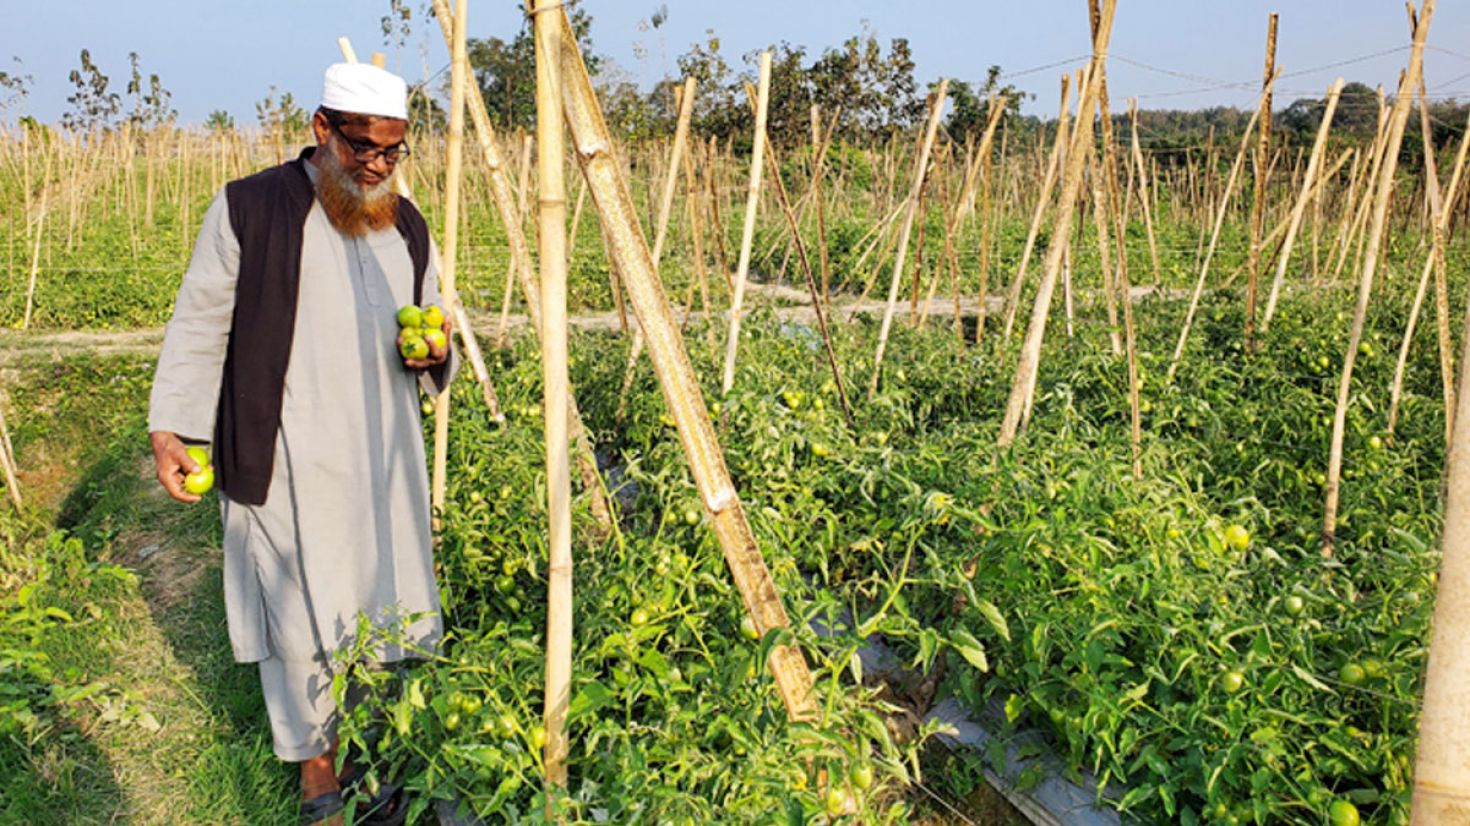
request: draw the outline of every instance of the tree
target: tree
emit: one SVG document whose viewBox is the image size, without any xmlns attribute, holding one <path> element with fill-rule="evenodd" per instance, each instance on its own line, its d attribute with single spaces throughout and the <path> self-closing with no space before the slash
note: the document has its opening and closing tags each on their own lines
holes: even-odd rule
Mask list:
<svg viewBox="0 0 1470 826">
<path fill-rule="evenodd" d="M 66 99 L 74 109 L 63 115 L 62 124 L 67 129 L 85 131 L 95 128 L 112 129 L 120 110 L 120 99 L 117 93 L 108 93 L 109 78 L 101 72 L 91 58 L 89 50 L 84 48 L 80 54 L 80 68 L 70 71 L 69 80 L 77 90 Z"/>
<path fill-rule="evenodd" d="M 1028 96 L 1009 84 L 1003 87 L 999 87 L 1000 66 L 994 64 L 988 69 L 986 83 L 973 85 L 964 81 L 952 80 L 949 87 L 949 98 L 954 106 L 945 127 L 955 139 L 962 139 L 965 135 L 983 130 L 990 115 L 989 98 L 991 94 L 1005 95 L 1006 101 L 1005 107 L 1009 117 L 1019 116 L 1021 100 Z"/>
<path fill-rule="evenodd" d="M 214 132 L 229 132 L 234 130 L 235 126 L 234 118 L 226 111 L 221 109 L 216 109 L 209 113 L 204 124 L 207 129 Z"/>
<path fill-rule="evenodd" d="M 177 112 L 170 107 L 171 93 L 162 87 L 158 74 L 149 74 L 148 89 L 144 91 L 139 55 L 135 52 L 129 52 L 131 74 L 126 92 L 133 97 L 133 110 L 129 117 L 129 122 L 138 127 L 145 128 L 171 123 L 177 118 Z"/>
<path fill-rule="evenodd" d="M 272 84 L 265 99 L 256 103 L 257 118 L 262 127 L 277 135 L 291 134 L 305 129 L 308 121 L 307 113 L 295 102 L 291 93 L 287 92 L 276 98 L 277 88 Z"/>
<path fill-rule="evenodd" d="M 862 33 L 848 39 L 839 47 L 827 49 L 809 70 L 814 100 L 829 112 L 841 107 L 844 114 L 839 134 L 848 139 L 882 140 L 894 132 L 908 128 L 923 115 L 924 101 L 917 93 L 912 55 L 908 41 L 902 37 L 893 39 L 885 56 L 874 31 L 865 22 Z"/>
<path fill-rule="evenodd" d="M 467 56 L 477 84 L 484 99 L 490 118 L 495 125 L 506 130 L 534 125 L 535 53 L 533 36 L 529 26 L 523 26 L 513 40 L 507 42 L 495 36 L 485 39 L 471 38 L 467 40 Z M 568 17 L 590 75 L 596 77 L 601 59 L 593 53 L 590 36 L 591 16 L 580 9 L 573 9 Z"/>
<path fill-rule="evenodd" d="M 0 71 L 0 120 L 13 107 L 23 102 L 28 95 L 34 78 L 29 74 L 21 73 L 19 69 L 23 64 L 19 57 L 12 57 L 13 61 L 18 68 L 12 72 Z"/>
<path fill-rule="evenodd" d="M 753 120 L 745 103 L 743 91 L 738 94 L 739 88 L 734 74 L 721 52 L 721 40 L 712 29 L 706 31 L 706 42 L 693 44 L 689 51 L 676 59 L 682 78 L 693 77 L 698 85 L 692 116 L 693 124 L 700 132 L 725 138 L 732 134 L 748 134 L 753 127 Z"/>
</svg>

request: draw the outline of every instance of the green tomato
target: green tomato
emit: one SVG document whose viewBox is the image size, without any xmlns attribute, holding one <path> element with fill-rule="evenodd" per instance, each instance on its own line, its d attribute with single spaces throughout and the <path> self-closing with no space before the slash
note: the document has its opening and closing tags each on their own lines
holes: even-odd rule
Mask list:
<svg viewBox="0 0 1470 826">
<path fill-rule="evenodd" d="M 756 640 L 760 638 L 760 633 L 753 619 L 747 614 L 742 616 L 740 624 L 740 629 L 743 636 L 750 640 Z"/>
<path fill-rule="evenodd" d="M 633 611 L 630 619 L 632 626 L 639 627 L 646 625 L 650 619 L 649 613 L 645 608 L 639 607 Z"/>
<path fill-rule="evenodd" d="M 429 345 L 425 339 L 416 333 L 404 333 L 399 348 L 400 353 L 405 359 L 416 360 L 427 358 L 430 352 Z"/>
<path fill-rule="evenodd" d="M 1302 614 L 1305 608 L 1305 603 L 1302 597 L 1294 594 L 1287 596 L 1283 602 L 1283 607 L 1286 613 L 1291 616 L 1298 616 Z"/>
<path fill-rule="evenodd" d="M 197 446 L 190 446 L 185 449 L 189 457 L 198 467 L 202 469 L 210 465 L 208 453 L 203 447 Z"/>
<path fill-rule="evenodd" d="M 1331 826 L 1357 826 L 1360 822 L 1360 815 L 1358 809 L 1352 802 L 1339 799 L 1332 803 L 1328 811 Z"/>
<path fill-rule="evenodd" d="M 1351 686 L 1360 686 L 1365 682 L 1367 675 L 1365 669 L 1361 666 L 1354 662 L 1350 662 L 1343 665 L 1339 671 L 1339 678 L 1341 682 Z"/>
<path fill-rule="evenodd" d="M 1245 677 L 1242 672 L 1235 670 L 1231 670 L 1222 675 L 1220 679 L 1220 684 L 1223 690 L 1228 694 L 1234 694 L 1240 691 L 1245 685 Z"/>
<path fill-rule="evenodd" d="M 868 763 L 862 763 L 853 767 L 850 772 L 850 778 L 854 786 L 865 791 L 873 785 L 875 779 L 873 766 Z"/>
<path fill-rule="evenodd" d="M 440 330 L 445 320 L 444 312 L 436 305 L 429 305 L 424 307 L 421 314 L 420 325 L 435 330 Z"/>
<path fill-rule="evenodd" d="M 418 306 L 410 304 L 402 307 L 398 310 L 397 317 L 397 322 L 401 328 L 410 329 L 416 329 L 422 326 L 423 320 L 423 311 Z"/>
<path fill-rule="evenodd" d="M 451 732 L 455 730 L 459 727 L 461 720 L 461 715 L 457 712 L 450 712 L 444 719 L 444 729 Z"/>
<path fill-rule="evenodd" d="M 212 466 L 204 466 L 198 471 L 185 475 L 184 488 L 189 494 L 202 495 L 212 489 L 215 479 L 214 471 Z"/>
</svg>

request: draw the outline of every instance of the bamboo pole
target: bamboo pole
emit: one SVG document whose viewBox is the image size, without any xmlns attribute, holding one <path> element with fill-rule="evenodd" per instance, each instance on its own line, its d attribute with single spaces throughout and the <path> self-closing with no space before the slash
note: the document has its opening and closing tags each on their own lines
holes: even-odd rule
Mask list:
<svg viewBox="0 0 1470 826">
<path fill-rule="evenodd" d="M 1004 448 L 1014 440 L 1024 412 L 1034 395 L 1045 328 L 1061 262 L 1070 238 L 1069 228 L 1081 185 L 1084 166 L 1092 144 L 1093 110 L 1102 76 L 1116 7 L 1116 0 L 1104 0 L 1093 43 L 1093 53 L 1086 81 L 1080 88 L 1076 130 L 1071 139 L 1061 195 L 1058 202 L 1054 220 L 1056 228 L 1049 243 L 1043 275 L 1033 307 L 1033 312 L 1023 343 L 1007 405 L 996 444 Z"/>
<path fill-rule="evenodd" d="M 515 273 L 518 277 L 532 328 L 539 337 L 541 326 L 539 289 L 506 169 L 483 98 L 477 91 L 467 96 L 468 107 L 489 176 L 489 188 L 505 232 Z M 616 531 L 607 494 L 597 470 L 595 455 L 573 393 L 569 391 L 569 425 L 572 439 L 577 442 L 577 462 L 580 481 L 589 498 L 589 505 L 600 534 L 609 534 Z M 447 45 L 452 39 L 452 17 L 447 0 L 432 0 L 436 18 L 440 21 L 441 30 Z M 496 407 L 497 421 L 504 421 Z M 468 322 L 462 322 L 462 329 L 469 329 Z"/>
<path fill-rule="evenodd" d="M 1258 278 L 1261 264 L 1262 234 L 1264 230 L 1267 194 L 1270 178 L 1270 171 L 1267 164 L 1270 152 L 1272 96 L 1271 87 L 1275 72 L 1275 59 L 1278 24 L 1278 14 L 1273 12 L 1269 14 L 1264 75 L 1260 104 L 1259 137 L 1256 148 L 1253 195 L 1250 226 L 1251 240 L 1248 250 L 1245 306 L 1244 337 L 1246 352 L 1255 350 L 1255 334 Z"/>
<path fill-rule="evenodd" d="M 1333 553 L 1341 471 L 1343 444 L 1352 373 L 1361 340 L 1390 205 L 1394 175 L 1410 106 L 1422 69 L 1422 57 L 1436 0 L 1424 0 L 1422 12 L 1413 28 L 1413 42 L 1408 69 L 1401 83 L 1394 103 L 1384 160 L 1379 171 L 1372 226 L 1369 231 L 1353 322 L 1338 388 L 1329 455 L 1322 538 L 1322 555 L 1329 558 Z"/>
<path fill-rule="evenodd" d="M 800 236 L 798 220 L 790 203 L 781 175 L 781 166 L 774 146 L 767 140 L 764 143 L 772 185 L 792 239 L 799 264 L 804 275 L 812 300 L 812 307 L 825 348 L 825 352 L 837 391 L 842 411 L 849 430 L 855 427 L 844 381 L 839 368 L 828 325 L 826 306 L 818 286 L 805 245 Z M 746 89 L 748 96 L 755 97 L 748 85 Z M 758 101 L 751 99 L 752 106 L 758 105 Z"/>
<path fill-rule="evenodd" d="M 1429 257 L 1434 271 L 1437 336 L 1445 417 L 1445 439 L 1447 448 L 1452 438 L 1455 403 L 1455 374 L 1453 348 L 1450 329 L 1446 261 L 1446 228 L 1443 218 L 1444 209 L 1438 182 L 1424 80 L 1421 72 L 1419 82 L 1421 133 L 1424 148 L 1425 186 L 1430 209 L 1432 243 Z M 1452 182 L 1448 199 L 1454 199 L 1453 187 L 1456 182 Z"/>
<path fill-rule="evenodd" d="M 872 400 L 879 386 L 882 362 L 897 302 L 908 243 L 920 201 L 930 155 L 947 95 L 948 78 L 941 80 L 931 104 L 923 141 L 916 159 L 912 184 L 906 200 L 906 210 L 900 231 L 888 297 L 882 321 L 875 355 L 873 371 L 868 393 L 868 401 Z"/>
<path fill-rule="evenodd" d="M 457 0 L 453 45 L 451 49 L 451 87 L 448 132 L 446 142 L 446 170 L 444 239 L 440 277 L 443 295 L 452 308 L 456 302 L 455 278 L 457 265 L 460 222 L 459 223 L 466 77 L 469 69 L 466 53 L 466 32 L 465 25 L 467 0 Z M 434 398 L 435 432 L 431 493 L 431 501 L 436 531 L 439 525 L 446 498 L 448 422 L 450 411 L 450 389 L 447 385 Z"/>
<path fill-rule="evenodd" d="M 680 92 L 679 112 L 674 140 L 669 155 L 668 169 L 660 201 L 653 252 L 654 264 L 656 268 L 660 266 L 673 199 L 681 169 L 680 158 L 686 154 L 685 148 L 692 112 L 696 80 L 692 76 L 687 78 Z M 642 327 L 635 330 L 626 365 L 614 421 L 621 422 L 625 415 L 627 400 L 635 378 L 637 365 L 645 345 Z"/>
<path fill-rule="evenodd" d="M 571 35 L 562 8 L 562 50 L 562 74 L 564 105 L 578 160 L 611 242 L 610 250 L 624 276 L 631 303 L 647 337 L 649 353 L 691 469 L 691 473 L 745 605 L 760 634 L 790 624 L 769 571 L 764 562 L 729 474 L 700 389 L 638 223 L 629 190 L 611 153 L 612 143 L 575 40 Z M 793 719 L 810 720 L 816 715 L 810 670 L 800 649 L 787 645 L 774 645 L 767 660 L 788 714 Z"/>
<path fill-rule="evenodd" d="M 981 183 L 981 194 L 980 207 L 981 217 L 979 273 L 977 316 L 974 343 L 979 345 L 983 338 L 985 325 L 988 315 L 988 299 L 991 241 L 996 221 L 991 209 L 993 185 L 993 178 L 996 173 L 991 154 L 995 132 L 1005 112 L 1007 101 L 1005 95 L 993 95 L 990 102 L 991 109 L 984 134 L 977 152 L 976 161 L 980 165 Z"/>
<path fill-rule="evenodd" d="M 727 347 L 721 384 L 722 393 L 728 393 L 733 384 L 742 308 L 748 275 L 756 219 L 760 198 L 771 68 L 771 53 L 765 50 L 760 56 L 755 130 L 740 253 L 731 306 Z"/>
<path fill-rule="evenodd" d="M 4 415 L 3 405 L 0 405 L 0 465 L 3 469 L 8 494 L 17 512 L 21 512 L 23 504 L 18 481 L 18 466 Z"/>
<path fill-rule="evenodd" d="M 530 135 L 522 135 L 517 194 L 516 199 L 518 219 L 514 226 L 523 227 L 527 221 L 529 209 L 529 184 L 533 143 Z M 497 329 L 496 344 L 497 349 L 504 348 L 507 343 L 510 310 L 515 279 L 511 277 L 510 269 L 519 265 L 513 256 L 509 262 L 505 286 L 503 292 L 499 324 Z M 526 267 L 530 267 L 528 255 Z M 507 235 L 511 225 L 507 224 Z"/>
<path fill-rule="evenodd" d="M 565 729 L 571 690 L 573 611 L 568 416 L 570 393 L 568 365 L 566 289 L 566 215 L 560 69 L 560 0 L 536 0 L 533 13 L 537 78 L 536 105 L 539 241 L 539 258 L 541 271 L 542 349 L 548 513 L 548 604 L 544 722 L 546 737 L 543 752 L 547 785 L 564 788 L 567 781 L 566 761 L 569 749 Z M 455 36 L 460 37 L 464 0 L 460 0 Z M 553 798 L 547 797 L 548 818 L 552 816 Z"/>
<path fill-rule="evenodd" d="M 21 329 L 27 331 L 32 316 L 41 250 L 48 208 L 50 157 L 48 153 L 43 170 L 38 214 L 35 224 L 35 232 L 24 314 Z"/>
<path fill-rule="evenodd" d="M 1428 651 L 1423 701 L 1421 705 L 1412 792 L 1411 817 L 1412 826 L 1440 826 L 1465 822 L 1470 791 L 1470 739 L 1465 736 L 1464 720 L 1470 719 L 1470 694 L 1464 690 L 1465 674 L 1470 671 L 1470 575 L 1470 397 L 1461 386 L 1454 418 L 1455 430 L 1447 453 L 1441 558 Z M 1461 364 L 1470 363 L 1470 311 L 1462 335 Z"/>
<path fill-rule="evenodd" d="M 689 220 L 695 276 L 691 281 L 686 305 L 685 324 L 691 315 L 696 284 L 700 293 L 706 320 L 705 331 L 710 352 L 715 353 L 718 347 L 714 310 L 710 294 L 700 206 L 700 184 L 695 168 L 693 151 L 682 153 L 682 164 L 686 185 L 685 190 L 686 210 Z"/>
<path fill-rule="evenodd" d="M 1149 178 L 1138 140 L 1137 123 L 1137 99 L 1132 97 L 1128 102 L 1131 130 L 1131 154 L 1138 178 L 1138 187 L 1139 199 L 1143 213 L 1148 241 L 1155 287 L 1162 286 L 1161 269 L 1153 221 L 1153 213 L 1148 195 L 1149 191 Z"/>
<path fill-rule="evenodd" d="M 1008 341 L 1017 315 L 1026 271 L 1035 246 L 1056 179 L 1068 136 L 1068 119 L 1071 75 L 1063 73 L 1061 80 L 1061 99 L 1057 135 L 1043 175 L 1042 182 L 1019 266 L 1006 295 L 1006 314 L 1001 337 L 1002 343 Z"/>
<path fill-rule="evenodd" d="M 1199 303 L 1210 266 L 1230 204 L 1230 200 L 1246 156 L 1251 134 L 1261 113 L 1258 107 L 1248 123 L 1221 197 L 1215 211 L 1215 220 L 1208 247 L 1202 262 L 1200 272 L 1191 295 L 1191 299 L 1175 350 L 1167 374 L 1169 380 L 1174 377 L 1185 347 Z"/>
<path fill-rule="evenodd" d="M 1339 76 L 1329 88 L 1324 112 L 1317 133 L 1304 177 L 1301 191 L 1292 209 L 1284 242 L 1268 297 L 1261 324 L 1260 334 L 1265 337 L 1275 313 L 1280 291 L 1290 259 L 1295 240 L 1308 204 L 1313 186 L 1318 180 L 1318 172 L 1323 158 L 1334 115 L 1344 83 L 1344 79 Z"/>
<path fill-rule="evenodd" d="M 1470 117 L 1467 117 L 1467 131 L 1463 133 L 1448 184 L 1432 229 L 1434 245 L 1426 259 L 1406 323 L 1404 335 L 1400 346 L 1390 393 L 1386 434 L 1392 439 L 1396 426 L 1408 356 L 1418 319 L 1431 277 L 1435 279 L 1437 305 L 1441 294 L 1448 288 L 1443 283 L 1443 252 L 1450 213 L 1442 205 L 1454 203 L 1458 195 L 1470 142 Z M 1447 317 L 1448 309 L 1446 305 L 1441 313 L 1445 318 L 1440 331 L 1442 382 L 1447 385 L 1444 395 L 1446 403 L 1446 440 L 1448 445 L 1453 429 L 1454 372 L 1452 363 L 1448 363 L 1444 349 L 1448 343 Z M 1428 128 L 1422 128 L 1425 139 L 1426 176 L 1431 183 L 1430 193 L 1439 201 Z M 1425 116 L 1425 101 L 1421 82 L 1420 115 Z"/>
</svg>

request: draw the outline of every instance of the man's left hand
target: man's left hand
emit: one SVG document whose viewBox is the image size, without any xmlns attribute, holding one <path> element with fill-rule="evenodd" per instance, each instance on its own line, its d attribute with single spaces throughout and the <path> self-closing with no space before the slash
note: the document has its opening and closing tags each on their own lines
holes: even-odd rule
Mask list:
<svg viewBox="0 0 1470 826">
<path fill-rule="evenodd" d="M 430 352 L 428 357 L 424 359 L 413 359 L 405 358 L 404 363 L 406 367 L 414 369 L 425 369 L 443 364 L 448 359 L 449 351 L 452 345 L 451 340 L 452 325 L 450 319 L 446 317 L 441 326 L 445 336 L 445 346 L 437 347 L 430 343 Z M 401 348 L 402 342 L 402 333 L 400 332 L 395 345 Z"/>
</svg>

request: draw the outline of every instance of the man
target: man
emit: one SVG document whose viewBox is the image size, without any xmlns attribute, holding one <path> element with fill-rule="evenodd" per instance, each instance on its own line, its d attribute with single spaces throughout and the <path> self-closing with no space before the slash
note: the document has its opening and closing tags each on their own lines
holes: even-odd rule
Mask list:
<svg viewBox="0 0 1470 826">
<path fill-rule="evenodd" d="M 322 104 L 311 120 L 317 145 L 293 161 L 226 185 L 207 212 L 166 333 L 151 395 L 149 427 L 159 481 L 175 500 L 199 501 L 182 487 L 185 474 L 196 469 L 185 443 L 211 441 L 224 523 L 224 590 L 230 642 L 237 662 L 258 664 L 277 756 L 301 764 L 304 822 L 340 821 L 344 783 L 355 767 L 335 774 L 337 712 L 331 695 L 334 653 L 354 643 L 361 614 L 377 629 L 400 628 L 404 644 L 380 645 L 377 662 L 396 662 L 435 645 L 442 631 L 431 553 L 430 517 L 418 388 L 434 394 L 448 386 L 456 366 L 448 347 L 432 347 L 428 358 L 411 360 L 398 353 L 396 312 L 402 304 L 439 304 L 431 243 L 421 214 L 389 188 L 397 163 L 407 155 L 406 86 L 400 78 L 370 65 L 336 64 L 326 71 Z M 398 822 L 404 815 L 402 795 L 390 787 L 373 800 L 368 822 Z"/>
</svg>

